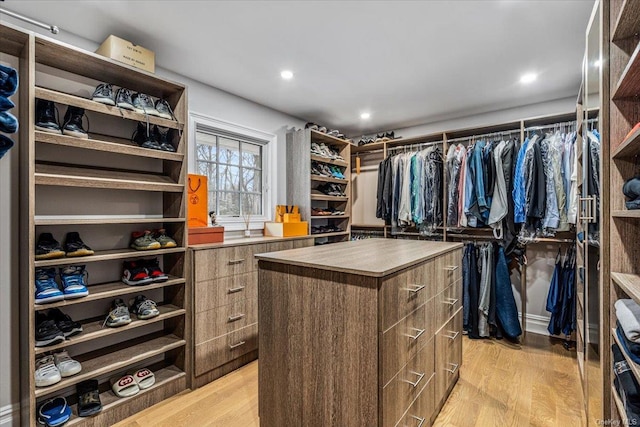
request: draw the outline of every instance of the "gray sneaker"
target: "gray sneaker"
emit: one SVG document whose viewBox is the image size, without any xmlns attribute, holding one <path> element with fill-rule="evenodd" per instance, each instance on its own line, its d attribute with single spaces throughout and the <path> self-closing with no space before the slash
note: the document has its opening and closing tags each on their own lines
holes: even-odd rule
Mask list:
<svg viewBox="0 0 640 427">
<path fill-rule="evenodd" d="M 123 109 L 134 111 L 136 110 L 133 104 L 132 97 L 132 92 L 128 89 L 124 88 L 120 88 L 117 92 L 116 97 L 116 106 Z"/>
<path fill-rule="evenodd" d="M 132 239 L 131 248 L 138 250 L 153 250 L 161 248 L 161 243 L 153 237 L 151 231 L 147 230 L 143 232 L 132 232 Z"/>
<path fill-rule="evenodd" d="M 152 300 L 147 298 L 143 295 L 138 295 L 134 300 L 130 301 L 131 305 L 130 311 L 137 315 L 137 319 L 144 320 L 149 319 L 158 316 L 160 313 L 157 307 L 157 304 Z"/>
<path fill-rule="evenodd" d="M 176 119 L 170 106 L 167 101 L 163 99 L 159 99 L 155 104 L 155 108 L 157 111 L 157 116 L 170 120 L 176 120 Z"/>
<path fill-rule="evenodd" d="M 140 93 L 137 93 L 132 96 L 132 101 L 134 109 L 137 113 L 152 115 L 157 116 L 158 112 L 155 107 L 152 98 L 148 95 Z"/>
<path fill-rule="evenodd" d="M 113 89 L 111 84 L 105 83 L 103 84 L 99 84 L 96 88 L 92 96 L 92 100 L 100 103 L 113 106 L 116 105 L 113 94 Z"/>
<path fill-rule="evenodd" d="M 107 316 L 104 322 L 103 326 L 112 327 L 120 327 L 131 323 L 131 319 L 128 307 L 127 306 L 122 299 L 118 298 L 112 302 L 111 310 Z"/>
</svg>

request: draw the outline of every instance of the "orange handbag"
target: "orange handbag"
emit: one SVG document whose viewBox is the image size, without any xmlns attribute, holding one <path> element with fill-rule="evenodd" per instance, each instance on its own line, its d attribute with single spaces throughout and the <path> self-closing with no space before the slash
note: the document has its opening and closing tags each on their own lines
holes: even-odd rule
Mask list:
<svg viewBox="0 0 640 427">
<path fill-rule="evenodd" d="M 208 224 L 208 193 L 207 176 L 192 174 L 188 174 L 188 185 L 187 208 L 188 227 L 206 227 Z"/>
</svg>

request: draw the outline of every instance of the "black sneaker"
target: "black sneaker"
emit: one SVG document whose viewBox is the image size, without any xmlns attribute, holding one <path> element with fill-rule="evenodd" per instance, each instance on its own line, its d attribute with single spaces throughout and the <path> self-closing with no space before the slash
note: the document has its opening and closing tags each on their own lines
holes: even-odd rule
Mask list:
<svg viewBox="0 0 640 427">
<path fill-rule="evenodd" d="M 157 116 L 158 112 L 155 107 L 152 98 L 148 95 L 140 93 L 137 93 L 132 96 L 132 104 L 135 111 L 139 113 Z"/>
<path fill-rule="evenodd" d="M 136 314 L 137 318 L 141 320 L 146 320 L 158 316 L 160 313 L 157 307 L 157 304 L 152 300 L 147 298 L 143 295 L 137 295 L 134 300 L 130 302 L 130 312 Z"/>
<path fill-rule="evenodd" d="M 141 262 L 144 266 L 148 275 L 152 280 L 154 282 L 164 282 L 168 280 L 169 276 L 163 272 L 159 265 L 159 262 L 157 258 L 142 260 Z"/>
<path fill-rule="evenodd" d="M 126 284 L 131 286 L 144 285 L 154 282 L 153 278 L 145 266 L 143 261 L 125 261 L 123 264 L 123 274 L 122 281 Z"/>
<path fill-rule="evenodd" d="M 82 325 L 78 322 L 72 320 L 70 316 L 61 312 L 58 308 L 54 308 L 49 310 L 47 316 L 48 320 L 53 320 L 58 328 L 58 329 L 62 331 L 65 337 L 75 336 L 83 331 Z"/>
<path fill-rule="evenodd" d="M 65 251 L 67 257 L 75 257 L 93 255 L 94 251 L 82 241 L 80 237 L 78 232 L 70 232 L 66 234 L 65 243 Z"/>
<path fill-rule="evenodd" d="M 71 106 L 69 106 L 65 115 L 63 125 L 63 134 L 79 138 L 86 139 L 88 138 L 88 133 L 83 127 L 82 120 L 85 115 L 85 110 L 82 108 Z"/>
<path fill-rule="evenodd" d="M 59 329 L 54 320 L 48 319 L 46 315 L 40 312 L 36 312 L 36 320 L 35 343 L 36 347 L 41 347 L 53 345 L 65 341 L 64 333 Z"/>
<path fill-rule="evenodd" d="M 156 116 L 170 120 L 176 120 L 176 119 L 170 106 L 167 101 L 163 99 L 158 99 L 155 104 L 155 108 L 157 112 Z"/>
<path fill-rule="evenodd" d="M 92 100 L 100 103 L 113 106 L 116 105 L 113 94 L 113 89 L 111 84 L 104 83 L 106 84 L 99 84 L 96 88 L 92 96 Z"/>
<path fill-rule="evenodd" d="M 171 152 L 176 152 L 175 148 L 170 141 L 171 141 L 173 132 L 171 128 L 165 128 L 158 126 L 154 126 L 154 133 L 155 139 L 158 143 L 161 150 Z"/>
<path fill-rule="evenodd" d="M 36 118 L 35 129 L 40 131 L 57 134 L 61 133 L 60 127 L 56 118 L 57 114 L 57 109 L 55 106 L 54 102 L 40 99 L 36 99 Z"/>
<path fill-rule="evenodd" d="M 156 139 L 156 132 L 153 132 L 151 128 L 154 125 L 149 125 L 143 122 L 138 122 L 137 128 L 132 137 L 132 141 L 141 147 L 151 149 L 158 150 L 162 150 L 162 148 Z"/>
<path fill-rule="evenodd" d="M 35 255 L 36 260 L 52 259 L 64 257 L 65 253 L 62 248 L 59 242 L 54 239 L 51 233 L 41 233 L 36 244 Z"/>
<path fill-rule="evenodd" d="M 135 111 L 132 99 L 132 93 L 129 89 L 123 88 L 119 88 L 116 95 L 116 100 L 115 102 L 117 107 L 128 110 Z"/>
</svg>

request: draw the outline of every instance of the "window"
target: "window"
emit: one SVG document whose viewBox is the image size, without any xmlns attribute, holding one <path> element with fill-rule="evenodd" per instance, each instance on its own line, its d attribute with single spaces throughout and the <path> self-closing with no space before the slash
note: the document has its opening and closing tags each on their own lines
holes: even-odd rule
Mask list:
<svg viewBox="0 0 640 427">
<path fill-rule="evenodd" d="M 209 211 L 215 211 L 219 217 L 238 217 L 248 214 L 255 216 L 263 216 L 264 211 L 263 176 L 263 146 L 265 142 L 255 141 L 248 138 L 198 126 L 195 133 L 196 151 L 196 174 L 208 176 L 208 199 Z"/>
</svg>

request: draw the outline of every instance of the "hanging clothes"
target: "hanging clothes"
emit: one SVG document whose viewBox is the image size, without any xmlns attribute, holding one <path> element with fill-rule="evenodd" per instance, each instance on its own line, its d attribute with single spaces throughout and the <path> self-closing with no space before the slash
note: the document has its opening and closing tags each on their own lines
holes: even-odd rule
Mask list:
<svg viewBox="0 0 640 427">
<path fill-rule="evenodd" d="M 576 310 L 575 305 L 576 301 L 575 288 L 575 249 L 573 246 L 568 249 L 563 261 L 559 250 L 547 297 L 546 310 L 551 313 L 549 324 L 547 329 L 553 335 L 558 335 L 561 333 L 568 336 L 576 329 Z"/>
</svg>

